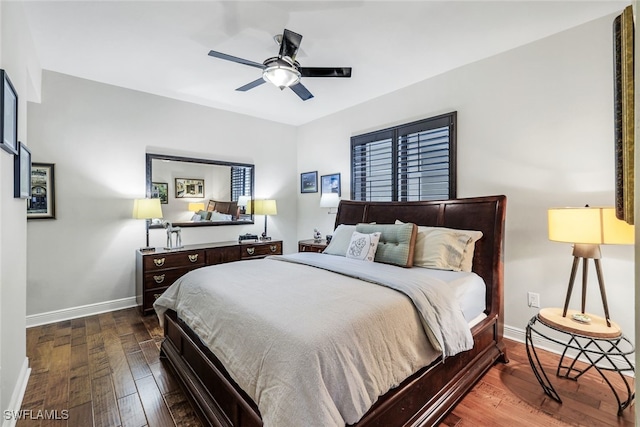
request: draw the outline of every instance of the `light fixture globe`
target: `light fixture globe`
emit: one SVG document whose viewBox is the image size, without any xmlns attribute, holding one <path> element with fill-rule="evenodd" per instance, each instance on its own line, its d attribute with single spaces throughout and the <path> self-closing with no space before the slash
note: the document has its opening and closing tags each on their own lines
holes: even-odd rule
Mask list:
<svg viewBox="0 0 640 427">
<path fill-rule="evenodd" d="M 271 58 L 264 62 L 265 67 L 263 71 L 263 78 L 264 80 L 273 84 L 282 90 L 287 87 L 293 86 L 299 82 L 301 77 L 300 73 L 294 65 L 285 59 L 281 58 Z"/>
</svg>

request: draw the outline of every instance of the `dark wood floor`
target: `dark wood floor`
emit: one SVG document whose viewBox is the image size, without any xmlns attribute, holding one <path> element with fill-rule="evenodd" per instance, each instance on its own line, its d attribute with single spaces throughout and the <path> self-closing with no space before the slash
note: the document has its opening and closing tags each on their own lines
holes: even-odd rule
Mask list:
<svg viewBox="0 0 640 427">
<path fill-rule="evenodd" d="M 103 427 L 128 426 L 141 427 L 174 426 L 185 427 L 201 425 L 182 391 L 158 358 L 162 333 L 155 316 L 141 317 L 134 308 L 27 329 L 27 352 L 32 370 L 22 407 L 24 418 L 17 423 L 18 427 L 33 426 L 88 426 Z M 469 426 L 634 426 L 634 405 L 618 418 L 615 399 L 600 377 L 589 373 L 577 382 L 550 377 L 564 401 L 562 405 L 550 400 L 542 391 L 530 369 L 523 344 L 508 341 L 510 364 L 494 366 L 446 419 L 443 425 L 460 427 Z M 557 363 L 557 355 L 543 353 L 542 362 L 550 367 Z M 47 413 L 69 419 L 45 420 Z"/>
</svg>

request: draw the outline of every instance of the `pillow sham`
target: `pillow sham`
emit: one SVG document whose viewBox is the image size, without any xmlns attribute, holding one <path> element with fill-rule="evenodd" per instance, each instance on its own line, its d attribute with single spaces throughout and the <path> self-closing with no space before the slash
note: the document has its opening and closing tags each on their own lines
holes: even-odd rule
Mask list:
<svg viewBox="0 0 640 427">
<path fill-rule="evenodd" d="M 381 234 L 375 257 L 376 262 L 398 265 L 404 267 L 412 267 L 414 260 L 414 250 L 417 233 L 417 227 L 414 223 L 398 224 L 366 224 L 362 223 L 356 225 L 356 231 L 363 233 L 369 233 L 380 232 Z"/>
<path fill-rule="evenodd" d="M 442 227 L 418 226 L 418 230 L 414 254 L 414 261 L 413 265 L 423 267 L 457 271 L 471 272 L 475 247 L 475 242 L 483 236 L 483 232 L 472 230 L 468 230 L 454 229 Z M 402 224 L 400 220 L 396 220 L 396 224 Z"/>
<path fill-rule="evenodd" d="M 341 224 L 334 230 L 331 241 L 328 246 L 324 249 L 323 253 L 326 254 L 342 256 L 346 256 L 347 250 L 348 249 L 353 232 L 357 230 L 355 225 L 349 225 Z"/>
<path fill-rule="evenodd" d="M 368 234 L 354 231 L 351 238 L 346 254 L 346 258 L 358 259 L 364 261 L 372 262 L 374 261 L 381 233 L 380 232 L 376 232 Z"/>
</svg>

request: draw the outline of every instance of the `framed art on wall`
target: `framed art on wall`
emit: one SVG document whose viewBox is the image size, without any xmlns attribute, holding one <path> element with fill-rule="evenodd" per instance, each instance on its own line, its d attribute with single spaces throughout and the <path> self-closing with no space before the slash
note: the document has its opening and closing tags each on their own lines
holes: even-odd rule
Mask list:
<svg viewBox="0 0 640 427">
<path fill-rule="evenodd" d="M 33 163 L 31 170 L 31 196 L 27 204 L 27 219 L 55 219 L 55 173 L 54 164 L 50 163 Z"/>
<path fill-rule="evenodd" d="M 336 193 L 341 197 L 341 190 L 340 173 L 335 173 L 337 174 L 323 175 L 321 178 L 321 193 Z"/>
<path fill-rule="evenodd" d="M 0 127 L 0 145 L 3 149 L 12 154 L 18 154 L 18 96 L 5 70 L 0 70 L 0 75 L 2 79 L 2 90 L 0 90 L 0 116 L 1 120 Z"/>
<path fill-rule="evenodd" d="M 168 204 L 168 183 L 152 182 L 151 191 L 151 198 L 159 198 L 161 204 Z"/>
<path fill-rule="evenodd" d="M 204 198 L 204 179 L 195 179 L 175 178 L 175 198 Z"/>
<path fill-rule="evenodd" d="M 628 6 L 614 21 L 614 73 L 615 151 L 615 199 L 616 217 L 632 225 L 634 224 L 634 189 L 635 169 L 634 160 L 635 152 L 634 131 L 634 92 L 634 28 L 632 7 Z"/>
<path fill-rule="evenodd" d="M 18 155 L 14 157 L 14 198 L 22 198 L 26 199 L 30 197 L 31 193 L 31 153 L 27 147 L 23 143 L 19 142 L 18 147 Z"/>
<path fill-rule="evenodd" d="M 301 173 L 300 178 L 300 183 L 301 193 L 316 193 L 318 190 L 318 178 L 317 171 L 312 171 L 314 172 L 309 172 Z"/>
</svg>

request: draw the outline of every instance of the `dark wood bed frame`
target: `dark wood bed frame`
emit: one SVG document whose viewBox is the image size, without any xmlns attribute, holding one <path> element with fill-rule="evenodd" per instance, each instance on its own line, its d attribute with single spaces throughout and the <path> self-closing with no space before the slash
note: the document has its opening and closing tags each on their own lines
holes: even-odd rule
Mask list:
<svg viewBox="0 0 640 427">
<path fill-rule="evenodd" d="M 393 223 L 397 220 L 424 225 L 483 231 L 483 236 L 476 244 L 472 269 L 484 279 L 487 286 L 486 299 L 486 318 L 472 328 L 475 348 L 446 359 L 444 363 L 439 359 L 431 365 L 419 371 L 381 397 L 355 426 L 361 427 L 380 426 L 432 426 L 440 422 L 455 405 L 496 361 L 508 362 L 503 339 L 503 249 L 506 196 L 484 197 L 439 201 L 405 202 L 370 202 L 340 201 L 335 224 L 354 224 L 362 222 Z M 165 315 L 165 339 L 162 344 L 162 357 L 173 370 L 205 423 L 216 426 L 261 426 L 262 422 L 256 404 L 235 384 L 217 358 L 199 339 L 191 329 L 178 318 L 175 312 L 169 310 Z"/>
</svg>

